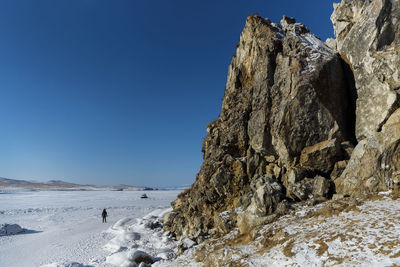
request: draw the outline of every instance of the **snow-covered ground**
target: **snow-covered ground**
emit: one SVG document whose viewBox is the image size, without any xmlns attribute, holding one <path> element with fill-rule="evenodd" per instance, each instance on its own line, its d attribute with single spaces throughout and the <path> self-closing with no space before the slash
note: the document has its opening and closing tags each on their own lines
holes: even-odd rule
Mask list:
<svg viewBox="0 0 400 267">
<path fill-rule="evenodd" d="M 17 224 L 26 229 L 24 232 L 16 235 L 0 236 L 0 266 L 26 266 L 39 266 L 49 264 L 56 266 L 61 263 L 70 262 L 78 262 L 84 265 L 95 266 L 115 266 L 110 263 L 117 263 L 135 248 L 144 250 L 149 249 L 156 257 L 163 258 L 170 256 L 171 249 L 163 246 L 161 241 L 167 245 L 168 239 L 162 231 L 157 229 L 157 217 L 163 214 L 180 191 L 147 191 L 148 199 L 140 199 L 143 192 L 137 191 L 48 191 L 28 192 L 0 193 L 0 224 Z M 101 214 L 104 207 L 108 212 L 107 223 L 102 223 Z M 145 236 L 150 229 L 147 225 L 152 225 L 151 234 Z M 140 229 L 135 232 L 131 229 L 134 227 Z M 158 235 L 160 243 L 155 241 Z M 153 215 L 147 215 L 153 211 Z M 131 243 L 136 239 L 136 243 Z"/>
<path fill-rule="evenodd" d="M 0 236 L 0 266 L 35 266 L 58 267 L 117 266 L 121 267 L 148 266 L 142 260 L 161 267 L 214 266 L 217 261 L 220 266 L 400 266 L 400 199 L 392 199 L 389 193 L 365 202 L 348 199 L 333 200 L 314 206 L 295 205 L 295 209 L 289 214 L 280 218 L 276 221 L 250 233 L 251 237 L 239 234 L 237 229 L 219 239 L 210 239 L 203 243 L 187 250 L 181 255 L 174 259 L 179 242 L 170 239 L 167 233 L 162 230 L 161 219 L 166 212 L 170 211 L 170 204 L 181 191 L 147 191 L 148 199 L 141 199 L 142 192 L 97 191 L 67 192 L 42 191 L 0 194 L 0 224 L 17 224 L 26 229 L 22 234 Z M 101 222 L 101 210 L 106 207 L 109 215 L 107 224 Z M 135 258 L 142 264 L 135 265 Z"/>
<path fill-rule="evenodd" d="M 182 255 L 170 262 L 163 262 L 162 267 L 193 266 L 200 266 L 199 261 L 209 267 L 218 260 L 220 266 L 313 266 L 317 267 L 328 266 L 400 266 L 400 199 L 393 199 L 388 193 L 369 201 L 361 202 L 349 199 L 341 199 L 327 202 L 314 206 L 298 206 L 291 214 L 281 217 L 276 221 L 261 228 L 251 233 L 252 238 L 241 235 L 236 230 L 219 239 L 211 239 L 200 245 L 185 251 Z"/>
</svg>

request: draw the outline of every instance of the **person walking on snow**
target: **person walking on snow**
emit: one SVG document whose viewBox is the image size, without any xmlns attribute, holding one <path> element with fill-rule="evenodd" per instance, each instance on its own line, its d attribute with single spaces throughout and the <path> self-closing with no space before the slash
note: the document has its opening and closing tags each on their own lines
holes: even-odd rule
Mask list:
<svg viewBox="0 0 400 267">
<path fill-rule="evenodd" d="M 103 209 L 102 215 L 103 221 L 103 223 L 106 223 L 107 212 L 106 209 Z"/>
</svg>

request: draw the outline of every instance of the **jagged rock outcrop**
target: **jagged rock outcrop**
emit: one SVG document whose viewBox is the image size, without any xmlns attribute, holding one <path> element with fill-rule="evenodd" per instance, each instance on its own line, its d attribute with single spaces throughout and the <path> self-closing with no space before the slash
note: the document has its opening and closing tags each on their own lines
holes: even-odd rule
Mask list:
<svg viewBox="0 0 400 267">
<path fill-rule="evenodd" d="M 318 197 L 328 197 L 334 190 L 330 177 L 333 169 L 337 179 L 339 163 L 348 160 L 348 153 L 355 141 L 354 130 L 354 108 L 355 94 L 351 71 L 337 53 L 309 32 L 305 26 L 285 16 L 279 25 L 254 14 L 248 17 L 235 54 L 229 67 L 227 83 L 220 116 L 217 120 L 208 124 L 206 137 L 202 147 L 204 161 L 191 189 L 183 192 L 173 204 L 173 212 L 165 218 L 164 228 L 179 236 L 186 236 L 200 242 L 204 236 L 223 234 L 230 231 L 232 227 L 238 226 L 243 233 L 260 224 L 269 222 L 287 210 L 288 200 L 295 201 L 305 200 L 314 194 Z"/>
<path fill-rule="evenodd" d="M 392 188 L 400 179 L 400 59 L 400 5 L 398 0 L 375 0 L 371 1 L 353 0 L 344 0 L 339 4 L 334 5 L 335 10 L 331 17 L 335 31 L 337 49 L 341 56 L 350 66 L 353 71 L 357 90 L 356 125 L 355 131 L 358 142 L 345 169 L 339 178 L 335 180 L 337 193 L 355 195 L 367 195 L 371 193 Z"/>
</svg>

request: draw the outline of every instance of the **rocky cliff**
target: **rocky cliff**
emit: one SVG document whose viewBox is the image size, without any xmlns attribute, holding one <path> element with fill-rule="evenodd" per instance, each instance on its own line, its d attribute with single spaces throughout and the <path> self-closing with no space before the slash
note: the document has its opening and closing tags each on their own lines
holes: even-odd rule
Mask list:
<svg viewBox="0 0 400 267">
<path fill-rule="evenodd" d="M 355 131 L 358 143 L 343 174 L 335 183 L 339 193 L 355 195 L 365 195 L 375 192 L 392 188 L 397 189 L 397 185 L 400 181 L 400 93 L 400 5 L 398 0 L 347 1 L 334 5 L 335 10 L 331 18 L 334 25 L 337 49 L 341 56 L 350 66 L 354 74 L 358 97 L 356 104 L 356 127 Z"/>
<path fill-rule="evenodd" d="M 202 146 L 204 161 L 191 189 L 184 191 L 173 204 L 173 211 L 164 219 L 164 228 L 179 237 L 184 236 L 200 242 L 208 236 L 219 236 L 227 233 L 237 226 L 243 234 L 257 226 L 274 221 L 280 215 L 284 214 L 293 202 L 317 203 L 330 198 L 334 195 L 364 195 L 394 187 L 400 180 L 400 110 L 399 93 L 400 83 L 399 68 L 400 38 L 399 29 L 400 9 L 398 0 L 351 1 L 345 0 L 336 5 L 332 17 L 336 38 L 326 44 L 310 32 L 304 25 L 284 16 L 279 25 L 253 14 L 248 17 L 229 70 L 220 117 L 207 125 L 207 134 Z"/>
</svg>

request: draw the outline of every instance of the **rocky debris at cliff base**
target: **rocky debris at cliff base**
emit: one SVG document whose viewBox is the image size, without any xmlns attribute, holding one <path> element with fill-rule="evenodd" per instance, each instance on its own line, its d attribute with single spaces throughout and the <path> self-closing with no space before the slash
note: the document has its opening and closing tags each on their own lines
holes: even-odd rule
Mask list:
<svg viewBox="0 0 400 267">
<path fill-rule="evenodd" d="M 399 241 L 400 231 L 400 200 L 393 200 L 391 192 L 386 192 L 364 202 L 350 198 L 341 198 L 329 201 L 313 206 L 307 206 L 296 204 L 294 211 L 270 224 L 256 229 L 249 235 L 242 235 L 236 229 L 221 238 L 208 240 L 201 244 L 189 249 L 172 261 L 161 261 L 152 266 L 174 267 L 179 266 L 284 266 L 292 265 L 297 266 L 358 266 L 362 265 L 387 266 L 400 264 L 400 245 Z"/>
</svg>

